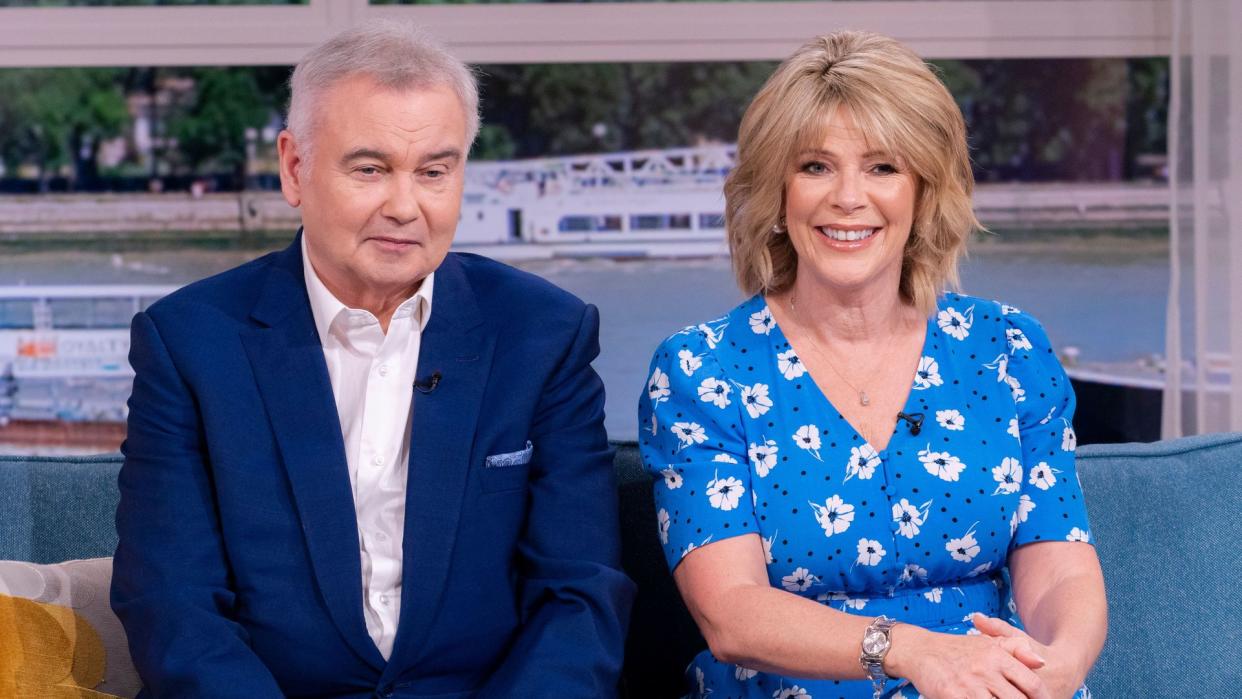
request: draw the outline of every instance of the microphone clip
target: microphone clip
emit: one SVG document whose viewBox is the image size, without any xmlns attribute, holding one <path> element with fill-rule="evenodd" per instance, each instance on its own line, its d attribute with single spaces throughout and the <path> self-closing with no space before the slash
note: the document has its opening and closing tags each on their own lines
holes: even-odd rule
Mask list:
<svg viewBox="0 0 1242 699">
<path fill-rule="evenodd" d="M 441 371 L 434 371 L 431 376 L 423 379 L 416 380 L 413 385 L 416 390 L 423 394 L 430 394 L 435 391 L 442 378 Z"/>
<path fill-rule="evenodd" d="M 924 413 L 912 413 L 908 414 L 903 412 L 898 412 L 897 417 L 900 420 L 904 420 L 909 425 L 910 435 L 915 436 L 920 434 L 925 417 Z"/>
</svg>

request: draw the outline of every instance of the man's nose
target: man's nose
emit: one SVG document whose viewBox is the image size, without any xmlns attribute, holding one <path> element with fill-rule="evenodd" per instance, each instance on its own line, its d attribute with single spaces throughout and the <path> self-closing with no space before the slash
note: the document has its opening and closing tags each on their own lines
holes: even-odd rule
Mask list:
<svg viewBox="0 0 1242 699">
<path fill-rule="evenodd" d="M 393 176 L 387 197 L 381 209 L 381 214 L 396 223 L 402 225 L 414 222 L 421 217 L 420 191 L 415 180 L 415 176 L 411 174 Z"/>
</svg>

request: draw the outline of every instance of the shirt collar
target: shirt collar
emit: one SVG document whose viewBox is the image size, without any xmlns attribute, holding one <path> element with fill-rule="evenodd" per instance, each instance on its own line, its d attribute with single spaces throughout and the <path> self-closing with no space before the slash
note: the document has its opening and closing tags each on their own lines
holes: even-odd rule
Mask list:
<svg viewBox="0 0 1242 699">
<path fill-rule="evenodd" d="M 316 328 L 321 342 L 326 339 L 333 324 L 341 314 L 352 310 L 335 297 L 322 281 L 310 262 L 307 250 L 304 231 L 301 240 L 301 249 L 305 283 Z M 418 323 L 418 331 L 423 331 L 430 319 L 434 286 L 434 270 L 424 278 L 415 294 L 398 306 L 393 317 L 408 313 L 414 313 Z"/>
</svg>

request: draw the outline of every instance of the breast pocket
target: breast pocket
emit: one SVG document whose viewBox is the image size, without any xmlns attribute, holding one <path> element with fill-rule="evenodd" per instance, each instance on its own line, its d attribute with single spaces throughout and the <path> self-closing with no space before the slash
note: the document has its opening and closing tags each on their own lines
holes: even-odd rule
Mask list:
<svg viewBox="0 0 1242 699">
<path fill-rule="evenodd" d="M 493 454 L 486 457 L 481 478 L 483 491 L 489 493 L 521 489 L 527 481 L 534 449 L 532 441 L 527 440 L 525 447 L 516 451 Z"/>
</svg>

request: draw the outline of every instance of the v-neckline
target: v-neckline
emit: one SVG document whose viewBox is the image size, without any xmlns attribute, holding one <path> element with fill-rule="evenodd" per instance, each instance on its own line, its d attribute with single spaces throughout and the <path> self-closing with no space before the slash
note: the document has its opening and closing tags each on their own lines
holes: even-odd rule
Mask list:
<svg viewBox="0 0 1242 699">
<path fill-rule="evenodd" d="M 779 324 L 766 297 L 759 295 L 760 300 L 771 319 L 773 331 L 778 334 L 777 341 L 794 351 L 804 369 L 804 373 L 820 399 L 839 420 L 848 426 L 853 435 L 874 452 L 884 462 L 893 440 L 901 432 L 897 427 L 901 421 L 899 417 L 892 433 L 882 449 L 877 449 L 861 432 L 837 407 L 828 397 L 803 360 L 801 354 L 793 347 L 792 343 Z M 911 406 L 916 390 L 918 369 L 923 357 L 929 356 L 927 350 L 930 345 L 933 331 L 933 318 L 929 317 L 925 320 L 923 339 L 918 358 L 910 374 L 910 382 L 900 412 L 906 414 L 912 414 Z"/>
</svg>

